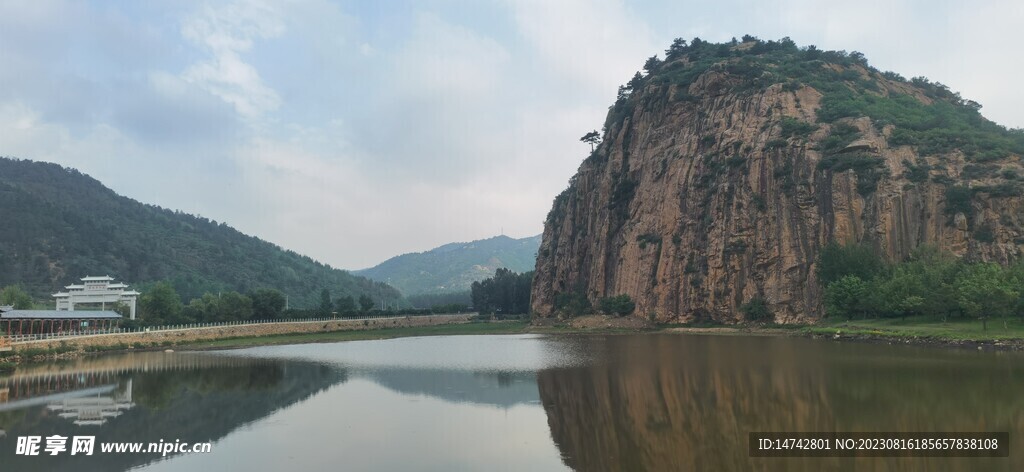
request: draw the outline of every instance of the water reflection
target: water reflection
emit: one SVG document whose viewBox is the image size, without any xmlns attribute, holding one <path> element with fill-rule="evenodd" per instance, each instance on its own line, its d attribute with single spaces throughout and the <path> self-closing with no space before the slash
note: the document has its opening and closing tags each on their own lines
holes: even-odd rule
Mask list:
<svg viewBox="0 0 1024 472">
<path fill-rule="evenodd" d="M 206 470 L 359 470 L 597 470 L 1022 470 L 1024 418 L 1024 357 L 1016 353 L 992 353 L 836 343 L 801 339 L 644 335 L 640 336 L 468 336 L 265 347 L 209 353 L 143 353 L 99 357 L 23 369 L 0 381 L 0 463 L 4 470 L 122 470 L 141 468 L 148 472 Z M 827 459 L 747 458 L 746 437 L 750 431 L 1010 431 L 1012 442 L 1010 459 L 889 458 Z M 95 435 L 98 441 L 214 441 L 213 453 L 162 457 L 151 454 L 98 454 L 92 457 L 15 457 L 15 437 L 53 435 Z"/>
<path fill-rule="evenodd" d="M 346 380 L 344 369 L 312 363 L 286 363 L 274 360 L 188 354 L 137 353 L 130 355 L 89 358 L 73 362 L 20 369 L 12 376 L 0 379 L 0 429 L 7 434 L 0 441 L 0 463 L 8 470 L 124 470 L 161 459 L 161 454 L 95 454 L 90 457 L 61 455 L 32 457 L 15 455 L 15 441 L 18 436 L 96 436 L 98 442 L 156 442 L 160 440 L 217 441 L 240 427 L 308 398 L 320 391 Z"/>
<path fill-rule="evenodd" d="M 982 353 L 857 344 L 840 344 L 800 339 L 733 337 L 624 336 L 607 338 L 608 361 L 586 367 L 544 370 L 538 374 L 539 391 L 553 436 L 566 464 L 576 470 L 811 470 L 834 469 L 881 470 L 1021 470 L 1020 451 L 1024 450 L 1019 432 L 1024 428 L 1024 371 L 1019 354 L 1007 353 Z M 746 437 L 750 431 L 1011 431 L 1011 459 L 889 458 L 829 459 L 748 458 Z"/>
</svg>

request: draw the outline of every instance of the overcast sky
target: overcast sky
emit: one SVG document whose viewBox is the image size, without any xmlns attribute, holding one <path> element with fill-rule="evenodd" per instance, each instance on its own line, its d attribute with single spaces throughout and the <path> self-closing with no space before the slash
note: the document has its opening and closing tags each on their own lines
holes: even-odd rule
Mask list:
<svg viewBox="0 0 1024 472">
<path fill-rule="evenodd" d="M 653 54 L 662 52 L 674 37 L 724 41 L 747 33 L 772 40 L 788 35 L 800 45 L 862 51 L 877 68 L 934 79 L 983 104 L 985 116 L 1010 127 L 1024 127 L 1024 60 L 1019 52 L 1019 29 L 1024 23 L 1024 2 L 858 1 L 772 0 L 699 2 L 598 0 L 392 1 L 124 1 L 0 0 L 0 155 L 52 162 L 81 169 L 118 192 L 137 200 L 208 217 L 343 269 L 365 268 L 397 254 L 497 235 L 524 237 L 540 233 L 547 209 L 590 149 L 578 137 L 600 126 L 617 90 Z"/>
</svg>

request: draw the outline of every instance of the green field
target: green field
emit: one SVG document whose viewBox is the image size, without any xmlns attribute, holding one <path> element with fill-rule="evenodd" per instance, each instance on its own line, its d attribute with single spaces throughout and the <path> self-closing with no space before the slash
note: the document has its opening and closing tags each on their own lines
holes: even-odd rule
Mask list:
<svg viewBox="0 0 1024 472">
<path fill-rule="evenodd" d="M 987 328 L 983 327 L 982 321 L 977 319 L 951 318 L 945 321 L 932 317 L 909 317 L 905 319 L 897 318 L 885 318 L 861 320 L 834 320 L 826 319 L 817 324 L 803 328 L 810 334 L 826 334 L 859 335 L 932 338 L 939 340 L 968 341 L 1024 340 L 1024 320 L 1016 317 L 992 318 L 987 321 Z"/>
</svg>

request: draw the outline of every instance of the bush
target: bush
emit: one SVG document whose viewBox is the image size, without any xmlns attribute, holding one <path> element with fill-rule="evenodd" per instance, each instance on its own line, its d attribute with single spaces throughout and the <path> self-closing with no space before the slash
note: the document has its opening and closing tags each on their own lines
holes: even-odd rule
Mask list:
<svg viewBox="0 0 1024 472">
<path fill-rule="evenodd" d="M 629 296 L 630 295 L 623 294 L 604 298 L 599 301 L 600 310 L 605 314 L 623 316 L 631 314 L 635 308 L 635 304 Z"/>
<path fill-rule="evenodd" d="M 816 272 L 822 285 L 827 287 L 831 283 L 849 275 L 855 276 L 861 280 L 869 280 L 885 269 L 885 261 L 872 247 L 865 244 L 855 244 L 841 245 L 833 241 L 824 246 L 818 256 Z"/>
<path fill-rule="evenodd" d="M 783 117 L 781 121 L 781 133 L 783 137 L 788 138 L 796 137 L 801 138 L 805 138 L 816 130 L 817 126 L 807 122 L 790 117 Z"/>
<path fill-rule="evenodd" d="M 570 316 L 578 316 L 592 313 L 592 307 L 588 298 L 580 292 L 568 292 L 566 293 L 560 293 L 556 294 L 554 302 L 554 309 Z"/>
<path fill-rule="evenodd" d="M 765 301 L 762 297 L 758 296 L 751 299 L 742 305 L 741 305 L 740 310 L 748 321 L 769 321 L 773 320 L 773 315 L 769 309 Z"/>
</svg>

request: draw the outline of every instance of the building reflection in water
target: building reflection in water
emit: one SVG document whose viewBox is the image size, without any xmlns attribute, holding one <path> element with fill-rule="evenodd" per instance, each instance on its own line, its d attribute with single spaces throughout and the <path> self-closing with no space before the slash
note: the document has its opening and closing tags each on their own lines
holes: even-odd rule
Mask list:
<svg viewBox="0 0 1024 472">
<path fill-rule="evenodd" d="M 102 425 L 110 418 L 120 416 L 122 412 L 136 406 L 132 401 L 132 380 L 128 378 L 122 389 L 116 384 L 98 388 L 99 392 L 78 393 L 85 396 L 76 396 L 66 397 L 59 401 L 52 402 L 46 406 L 51 411 L 57 412 L 58 416 L 71 420 L 73 424 L 81 426 L 86 425 Z"/>
</svg>

